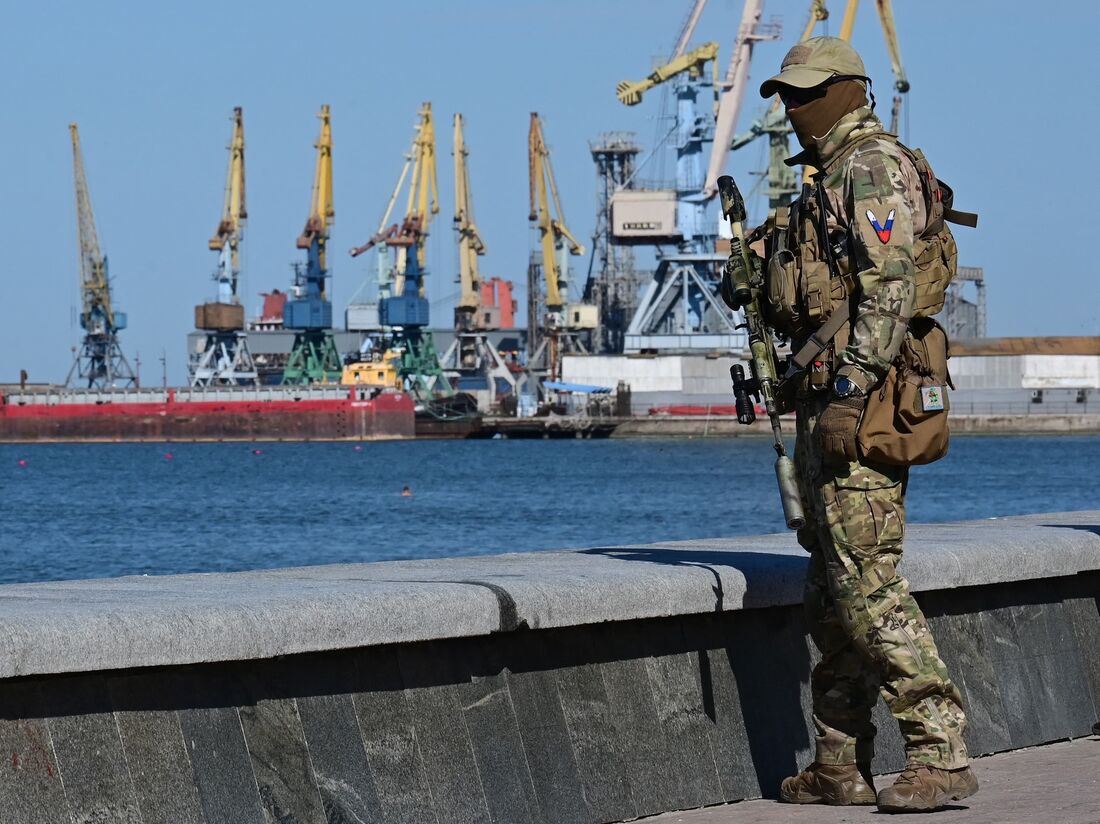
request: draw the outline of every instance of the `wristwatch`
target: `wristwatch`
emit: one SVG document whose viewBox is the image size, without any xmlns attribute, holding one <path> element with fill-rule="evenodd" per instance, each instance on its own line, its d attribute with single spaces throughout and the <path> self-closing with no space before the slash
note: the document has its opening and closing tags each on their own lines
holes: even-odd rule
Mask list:
<svg viewBox="0 0 1100 824">
<path fill-rule="evenodd" d="M 835 379 L 833 390 L 835 395 L 840 398 L 855 397 L 860 397 L 864 395 L 863 390 L 846 376 L 841 375 Z"/>
</svg>

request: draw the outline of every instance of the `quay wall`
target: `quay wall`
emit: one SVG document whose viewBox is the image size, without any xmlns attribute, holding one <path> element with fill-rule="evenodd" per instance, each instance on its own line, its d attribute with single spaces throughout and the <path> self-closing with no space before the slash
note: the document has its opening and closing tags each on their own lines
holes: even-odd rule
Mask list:
<svg viewBox="0 0 1100 824">
<path fill-rule="evenodd" d="M 807 558 L 788 533 L 773 535 L 438 560 L 0 586 L 0 806 L 5 824 L 111 822 L 198 824 L 385 822 L 495 822 L 545 824 L 622 821 L 655 813 L 775 794 L 778 781 L 811 760 L 809 675 L 816 656 L 798 605 Z M 966 740 L 975 755 L 1086 735 L 1100 716 L 1100 514 L 1100 510 L 910 527 L 903 567 L 933 627 L 939 647 L 963 694 L 970 721 Z M 901 767 L 900 734 L 879 703 L 877 771 Z"/>
</svg>

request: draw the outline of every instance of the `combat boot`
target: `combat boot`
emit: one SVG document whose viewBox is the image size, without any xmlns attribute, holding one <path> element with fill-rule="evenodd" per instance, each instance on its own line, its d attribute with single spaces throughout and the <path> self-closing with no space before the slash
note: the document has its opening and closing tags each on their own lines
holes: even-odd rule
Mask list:
<svg viewBox="0 0 1100 824">
<path fill-rule="evenodd" d="M 789 777 L 782 782 L 778 799 L 784 803 L 805 804 L 850 805 L 872 805 L 877 802 L 869 765 L 826 765 L 815 762 L 797 776 Z"/>
<path fill-rule="evenodd" d="M 908 766 L 899 776 L 892 786 L 884 789 L 879 793 L 877 802 L 880 810 L 886 812 L 930 811 L 942 808 L 952 801 L 959 800 L 975 794 L 978 790 L 977 778 L 969 767 L 953 770 L 947 770 L 920 764 Z"/>
</svg>

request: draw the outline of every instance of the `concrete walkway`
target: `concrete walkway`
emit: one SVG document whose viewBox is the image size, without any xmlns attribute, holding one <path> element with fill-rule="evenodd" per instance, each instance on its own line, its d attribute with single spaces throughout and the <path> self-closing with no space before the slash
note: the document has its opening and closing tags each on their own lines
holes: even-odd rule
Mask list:
<svg viewBox="0 0 1100 824">
<path fill-rule="evenodd" d="M 980 793 L 924 820 L 940 824 L 1100 824 L 1100 737 L 1093 737 L 995 755 L 975 760 L 974 765 L 981 786 Z M 644 819 L 644 824 L 786 824 L 790 822 L 813 822 L 817 824 L 853 824 L 857 822 L 881 822 L 889 819 L 872 807 L 838 808 L 815 805 L 799 807 L 766 800 L 758 800 L 677 813 L 670 813 Z M 876 779 L 876 786 L 881 789 L 894 779 L 892 775 Z"/>
</svg>

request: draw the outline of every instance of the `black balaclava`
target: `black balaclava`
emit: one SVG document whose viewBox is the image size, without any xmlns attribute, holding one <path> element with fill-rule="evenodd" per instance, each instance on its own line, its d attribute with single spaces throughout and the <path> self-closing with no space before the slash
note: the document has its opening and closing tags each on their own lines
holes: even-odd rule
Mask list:
<svg viewBox="0 0 1100 824">
<path fill-rule="evenodd" d="M 846 79 L 829 83 L 824 85 L 822 94 L 795 108 L 788 108 L 787 114 L 800 145 L 805 149 L 816 150 L 816 140 L 825 136 L 836 124 L 844 116 L 868 104 L 866 90 L 863 81 L 852 79 Z"/>
</svg>

